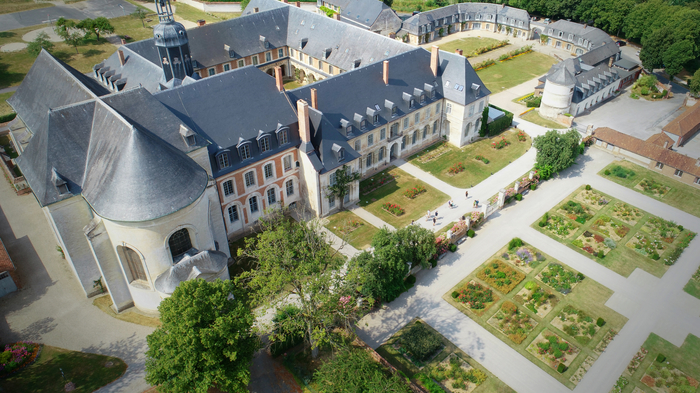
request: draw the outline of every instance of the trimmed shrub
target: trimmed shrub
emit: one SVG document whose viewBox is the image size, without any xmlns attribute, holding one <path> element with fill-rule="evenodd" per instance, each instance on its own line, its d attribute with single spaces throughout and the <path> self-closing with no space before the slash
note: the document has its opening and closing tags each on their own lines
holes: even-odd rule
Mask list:
<svg viewBox="0 0 700 393">
<path fill-rule="evenodd" d="M 660 258 L 659 254 L 656 252 L 654 252 L 651 257 L 651 259 L 655 260 L 659 260 Z"/>
<path fill-rule="evenodd" d="M 586 190 L 591 190 L 592 188 L 588 183 L 585 187 Z"/>
<path fill-rule="evenodd" d="M 606 323 L 606 321 L 601 317 L 599 317 L 596 322 L 596 325 L 599 327 L 601 327 L 605 325 Z"/>
<path fill-rule="evenodd" d="M 406 283 L 411 285 L 415 284 L 416 280 L 416 277 L 412 275 L 409 275 L 405 280 Z"/>
<path fill-rule="evenodd" d="M 16 113 L 8 113 L 10 114 L 1 115 L 0 118 L 0 123 L 8 122 L 12 120 L 16 117 Z"/>
<path fill-rule="evenodd" d="M 467 232 L 467 236 L 471 238 L 472 238 L 476 235 L 475 234 L 474 230 L 470 229 Z"/>
<path fill-rule="evenodd" d="M 457 250 L 457 245 L 453 244 L 450 244 L 449 249 L 449 251 L 454 252 Z"/>
<path fill-rule="evenodd" d="M 451 293 L 451 297 L 454 299 L 456 299 L 459 295 L 460 294 L 456 291 L 454 291 Z"/>
<path fill-rule="evenodd" d="M 644 88 L 641 89 L 641 94 L 644 95 L 648 95 L 649 93 L 649 89 L 644 87 Z"/>
<path fill-rule="evenodd" d="M 509 243 L 509 247 L 508 245 L 509 250 L 512 250 L 519 247 L 523 246 L 523 241 L 519 238 L 515 237 L 517 238 L 513 238 Z"/>
<path fill-rule="evenodd" d="M 666 357 L 662 354 L 658 354 L 656 358 L 656 361 L 660 363 L 663 363 L 666 359 Z"/>
<path fill-rule="evenodd" d="M 611 174 L 610 170 L 606 169 L 604 172 L 604 174 L 609 176 Z"/>
<path fill-rule="evenodd" d="M 603 251 L 601 250 L 599 250 L 597 256 L 597 257 L 602 259 L 602 257 L 603 259 L 605 255 Z"/>
<path fill-rule="evenodd" d="M 537 184 L 536 183 L 532 183 L 530 186 L 530 190 L 534 190 L 533 191 L 537 188 Z"/>
<path fill-rule="evenodd" d="M 577 273 L 577 277 L 579 281 L 582 281 L 585 277 L 582 273 L 578 272 L 580 273 Z"/>
<path fill-rule="evenodd" d="M 561 342 L 560 344 L 559 342 L 559 349 L 562 351 L 567 351 L 569 348 L 569 344 L 565 342 Z"/>
<path fill-rule="evenodd" d="M 432 330 L 421 323 L 415 323 L 408 331 L 401 336 L 400 341 L 401 345 L 415 358 L 420 361 L 424 361 L 437 352 L 443 345 L 442 340 Z"/>
<path fill-rule="evenodd" d="M 519 194 L 516 194 L 514 198 L 516 199 L 514 200 L 521 201 L 522 199 L 522 194 L 518 193 Z"/>
<path fill-rule="evenodd" d="M 559 373 L 563 373 L 569 368 L 562 363 L 560 363 L 557 368 L 557 370 Z"/>
</svg>

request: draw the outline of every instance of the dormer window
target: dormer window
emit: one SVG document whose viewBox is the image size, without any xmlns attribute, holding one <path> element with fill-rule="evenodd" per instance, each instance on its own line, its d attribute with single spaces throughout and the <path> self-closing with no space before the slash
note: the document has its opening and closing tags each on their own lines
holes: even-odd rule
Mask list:
<svg viewBox="0 0 700 393">
<path fill-rule="evenodd" d="M 373 124 L 377 125 L 378 123 L 379 125 L 379 115 L 377 114 L 376 113 L 373 117 Z"/>
<path fill-rule="evenodd" d="M 285 127 L 277 130 L 277 133 L 278 145 L 282 146 L 283 145 L 287 144 L 289 141 L 288 130 L 289 129 Z"/>
<path fill-rule="evenodd" d="M 424 104 L 426 100 L 426 98 L 424 94 L 423 93 L 420 97 L 420 104 Z"/>
<path fill-rule="evenodd" d="M 415 101 L 412 97 L 409 102 L 409 106 L 410 108 L 414 108 L 415 106 Z"/>
<path fill-rule="evenodd" d="M 367 121 L 368 120 L 364 119 L 360 122 L 360 127 L 362 130 L 366 130 L 367 128 Z"/>
<path fill-rule="evenodd" d="M 346 135 L 348 135 L 352 134 L 352 127 L 353 126 L 349 125 L 345 128 L 346 132 Z"/>
<path fill-rule="evenodd" d="M 392 118 L 397 116 L 398 113 L 397 108 L 396 106 L 395 106 L 391 108 L 391 112 Z"/>
<path fill-rule="evenodd" d="M 249 142 L 244 144 L 238 147 L 238 150 L 241 161 L 248 159 L 251 157 L 250 146 Z"/>
<path fill-rule="evenodd" d="M 190 129 L 184 125 L 180 124 L 180 134 L 187 145 L 191 147 L 196 145 L 196 134 Z"/>
<path fill-rule="evenodd" d="M 259 139 L 259 144 L 261 152 L 262 153 L 264 153 L 270 150 L 270 140 L 268 136 L 265 136 Z"/>
<path fill-rule="evenodd" d="M 332 146 L 332 150 L 336 155 L 339 162 L 342 162 L 344 159 L 344 148 L 334 143 Z"/>
<path fill-rule="evenodd" d="M 220 170 L 224 169 L 230 166 L 230 162 L 229 159 L 228 154 L 226 151 L 219 153 L 217 157 L 217 162 Z"/>
<path fill-rule="evenodd" d="M 52 168 L 52 171 L 51 180 L 60 195 L 70 194 L 70 193 L 67 182 L 58 174 L 55 168 Z"/>
</svg>

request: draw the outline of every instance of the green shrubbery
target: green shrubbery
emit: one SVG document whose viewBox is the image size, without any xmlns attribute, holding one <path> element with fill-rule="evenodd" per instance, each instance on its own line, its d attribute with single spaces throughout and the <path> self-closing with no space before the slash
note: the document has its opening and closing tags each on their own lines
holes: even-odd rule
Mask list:
<svg viewBox="0 0 700 393">
<path fill-rule="evenodd" d="M 662 363 L 666 361 L 666 357 L 662 354 L 658 354 L 656 358 L 656 361 L 660 363 Z"/>
<path fill-rule="evenodd" d="M 448 246 L 449 251 L 454 252 L 457 250 L 457 245 L 453 244 L 450 244 L 449 248 Z"/>
<path fill-rule="evenodd" d="M 519 193 L 514 196 L 515 200 L 520 201 L 522 200 L 522 194 Z"/>
<path fill-rule="evenodd" d="M 536 97 L 527 101 L 526 104 L 527 107 L 535 107 L 539 108 L 541 104 L 541 97 Z"/>
<path fill-rule="evenodd" d="M 615 166 L 610 170 L 606 170 L 604 174 L 609 175 L 611 174 L 617 177 L 624 178 L 630 178 L 634 176 L 635 176 L 635 172 L 618 165 L 619 166 Z"/>
<path fill-rule="evenodd" d="M 523 246 L 524 243 L 523 242 L 521 239 L 516 237 L 517 238 L 513 238 L 509 243 L 508 249 L 511 251 L 519 247 Z"/>
<path fill-rule="evenodd" d="M 472 238 L 476 235 L 475 234 L 474 230 L 470 229 L 467 232 L 467 236 L 471 238 Z"/>
<path fill-rule="evenodd" d="M 564 365 L 566 364 L 560 363 L 559 364 L 557 368 L 557 370 L 559 373 L 563 373 L 569 368 Z"/>
<path fill-rule="evenodd" d="M 12 120 L 16 117 L 16 113 L 8 113 L 10 114 L 0 115 L 0 123 L 8 122 Z"/>
<path fill-rule="evenodd" d="M 443 344 L 439 336 L 437 335 L 422 323 L 416 322 L 408 331 L 401 336 L 400 340 L 401 346 L 407 350 L 416 360 L 421 361 L 427 360 L 440 349 L 442 348 Z"/>
<path fill-rule="evenodd" d="M 606 321 L 601 317 L 599 317 L 596 321 L 596 325 L 599 327 L 601 327 L 605 325 L 606 323 Z"/>
</svg>

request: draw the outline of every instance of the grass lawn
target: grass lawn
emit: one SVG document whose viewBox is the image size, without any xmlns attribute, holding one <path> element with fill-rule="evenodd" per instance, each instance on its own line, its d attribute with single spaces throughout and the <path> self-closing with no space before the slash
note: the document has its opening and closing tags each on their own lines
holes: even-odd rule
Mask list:
<svg viewBox="0 0 700 393">
<path fill-rule="evenodd" d="M 48 7 L 54 6 L 50 3 L 36 3 L 32 0 L 3 0 L 0 4 L 0 14 L 4 14 L 25 11 L 33 9 Z"/>
<path fill-rule="evenodd" d="M 177 3 L 175 7 L 175 15 L 189 21 L 195 22 L 198 20 L 204 20 L 208 23 L 214 23 L 238 17 L 242 14 L 240 13 L 207 13 L 198 9 L 182 3 Z"/>
<path fill-rule="evenodd" d="M 436 366 L 450 355 L 454 354 L 473 367 L 481 371 L 487 375 L 486 380 L 474 390 L 475 392 L 504 393 L 514 391 L 487 370 L 476 361 L 423 321 L 413 320 L 392 336 L 386 343 L 375 350 L 392 365 L 402 372 L 409 378 L 415 380 L 414 376 L 420 372 L 424 374 L 431 368 Z M 442 341 L 443 349 L 433 358 L 426 363 L 425 367 L 421 370 L 412 362 L 405 357 L 393 345 L 399 342 L 402 335 L 406 333 L 415 323 L 422 323 L 436 336 Z M 474 386 L 470 382 L 468 386 Z"/>
<path fill-rule="evenodd" d="M 477 49 L 498 43 L 500 41 L 496 39 L 492 38 L 482 37 L 469 37 L 451 41 L 444 44 L 440 45 L 440 49 L 450 53 L 454 53 L 456 49 L 462 49 L 465 55 L 469 54 L 473 52 Z"/>
<path fill-rule="evenodd" d="M 75 393 L 92 392 L 108 384 L 122 376 L 128 366 L 119 358 L 87 353 L 72 351 L 56 347 L 45 345 L 37 361 L 27 368 L 8 378 L 0 380 L 0 390 L 7 392 L 31 392 L 38 393 L 63 392 L 65 384 L 69 381 L 75 383 Z M 65 381 L 61 377 L 61 370 L 65 375 Z"/>
<path fill-rule="evenodd" d="M 292 90 L 303 86 L 304 85 L 296 81 L 289 81 L 291 82 L 287 82 L 284 84 L 284 88 L 287 90 Z"/>
<path fill-rule="evenodd" d="M 547 119 L 542 117 L 537 110 L 532 110 L 520 118 L 522 119 L 544 127 L 551 129 L 562 129 L 567 128 L 566 126 L 553 120 Z"/>
<path fill-rule="evenodd" d="M 161 326 L 160 320 L 156 317 L 146 315 L 133 308 L 120 312 L 122 313 L 117 314 L 112 310 L 111 306 L 113 303 L 111 297 L 106 295 L 95 298 L 93 301 L 93 305 L 97 307 L 102 311 L 114 318 L 127 322 L 155 328 Z"/>
<path fill-rule="evenodd" d="M 443 299 L 472 319 L 569 388 L 573 389 L 576 384 L 574 376 L 583 362 L 589 357 L 597 359 L 599 355 L 598 347 L 611 329 L 618 332 L 628 320 L 604 304 L 614 292 L 587 277 L 578 282 L 569 281 L 548 279 L 552 286 L 543 282 L 541 272 L 551 272 L 550 264 L 555 263 L 561 265 L 564 270 L 575 276 L 577 272 L 534 247 L 524 243 L 523 247 L 508 251 L 507 245 L 496 253 L 487 261 L 443 295 Z M 561 374 L 528 352 L 527 348 L 545 329 L 559 336 L 579 349 L 580 353 L 566 356 L 575 356 L 567 371 Z M 564 323 L 574 322 L 572 318 L 562 324 L 559 317 L 567 306 L 582 311 L 596 321 L 599 316 L 606 321 L 605 325 L 597 330 L 592 336 L 582 336 L 572 337 L 563 331 Z M 524 274 L 525 278 L 507 293 L 502 293 L 478 277 L 480 272 L 491 269 L 496 261 Z M 499 330 L 501 307 L 507 300 L 516 305 L 520 316 L 529 318 L 534 326 L 517 342 L 514 335 L 507 335 Z M 458 291 L 472 281 L 492 290 L 494 303 L 485 303 L 485 308 L 474 312 L 452 296 L 452 291 Z M 537 313 L 533 312 L 527 305 L 529 301 L 527 286 L 534 284 L 550 295 L 549 299 L 536 308 Z M 522 259 L 516 258 L 519 252 L 522 256 L 525 249 L 534 257 L 529 263 L 522 263 Z M 567 285 L 573 287 L 567 295 L 555 288 L 563 288 Z M 502 256 L 507 253 L 508 260 Z"/>
<path fill-rule="evenodd" d="M 9 114 L 14 112 L 14 111 L 9 105 L 6 101 L 15 93 L 13 92 L 8 92 L 10 93 L 6 93 L 0 94 L 0 116 Z"/>
<path fill-rule="evenodd" d="M 616 161 L 597 174 L 607 179 L 629 188 L 693 215 L 700 217 L 700 190 L 696 187 L 688 185 L 636 164 L 626 161 Z M 664 196 L 660 197 L 635 187 L 643 179 L 651 180 L 671 188 Z M 605 175 L 605 169 L 609 170 L 616 165 L 634 171 L 635 175 L 622 178 L 612 175 Z"/>
<path fill-rule="evenodd" d="M 345 240 L 356 249 L 361 250 L 368 248 L 374 235 L 378 232 L 378 229 L 353 213 L 349 211 L 342 211 L 327 217 L 327 222 L 324 226 L 329 230 L 339 237 Z"/>
<path fill-rule="evenodd" d="M 677 237 L 669 242 L 664 241 L 658 236 L 650 232 L 647 223 L 657 217 L 634 207 L 596 190 L 591 190 L 591 195 L 598 195 L 609 202 L 603 205 L 595 205 L 581 199 L 586 192 L 583 185 L 548 212 L 549 218 L 547 227 L 539 227 L 539 220 L 530 225 L 535 229 L 547 235 L 581 254 L 626 277 L 638 268 L 658 277 L 662 277 L 669 268 L 662 260 L 679 244 L 682 237 L 692 232 L 686 230 L 681 231 Z M 659 249 L 660 259 L 655 260 L 635 249 L 634 243 L 636 235 L 642 235 L 661 244 L 663 248 Z M 592 216 L 583 222 L 575 221 L 559 208 L 569 201 L 573 201 L 587 207 Z M 611 237 L 617 247 L 613 249 L 604 249 L 604 257 L 600 258 L 582 249 L 582 246 L 590 246 L 596 251 L 605 243 L 591 240 L 596 236 L 603 238 Z M 622 232 L 623 237 L 610 227 L 606 228 L 594 227 L 604 219 L 622 229 L 626 228 L 626 233 Z M 626 205 L 630 215 L 626 223 L 614 209 Z M 565 225 L 571 229 L 567 232 L 562 231 L 558 236 L 555 228 L 561 228 Z M 586 242 L 576 247 L 575 241 Z M 578 218 L 577 213 L 571 217 Z M 588 236 L 583 235 L 588 232 Z"/>
<path fill-rule="evenodd" d="M 445 182 L 459 188 L 473 187 L 521 156 L 531 147 L 532 142 L 529 135 L 525 142 L 518 142 L 516 129 L 511 129 L 493 138 L 481 140 L 461 148 L 454 147 L 448 143 L 434 145 L 408 158 L 411 163 L 430 173 Z M 490 143 L 496 138 L 500 139 L 503 135 L 511 144 L 499 150 L 493 148 Z M 421 162 L 421 158 L 428 156 L 437 149 L 447 149 L 447 152 L 432 160 L 425 162 Z M 455 175 L 448 175 L 448 169 L 461 162 L 464 166 L 465 170 Z M 479 154 L 489 160 L 488 165 L 475 159 Z"/>
<path fill-rule="evenodd" d="M 403 227 L 408 224 L 413 220 L 424 219 L 427 210 L 433 211 L 435 208 L 445 203 L 449 200 L 449 196 L 436 189 L 401 170 L 393 166 L 371 177 L 379 176 L 387 172 L 396 177 L 396 180 L 380 187 L 371 192 L 360 196 L 360 206 L 389 224 L 397 228 Z M 404 191 L 417 185 L 425 186 L 427 191 L 412 199 L 403 196 Z M 405 209 L 405 213 L 399 216 L 396 216 L 384 210 L 381 206 L 385 203 L 397 204 Z M 369 178 L 361 182 L 360 187 L 363 188 L 363 183 L 369 182 Z"/>
<path fill-rule="evenodd" d="M 698 270 L 689 281 L 684 288 L 684 291 L 697 298 L 700 299 L 700 268 Z"/>
<path fill-rule="evenodd" d="M 496 65 L 477 71 L 477 73 L 488 89 L 494 94 L 515 86 L 539 76 L 545 74 L 556 61 L 554 58 L 537 52 L 532 52 L 504 62 L 497 62 Z"/>
</svg>

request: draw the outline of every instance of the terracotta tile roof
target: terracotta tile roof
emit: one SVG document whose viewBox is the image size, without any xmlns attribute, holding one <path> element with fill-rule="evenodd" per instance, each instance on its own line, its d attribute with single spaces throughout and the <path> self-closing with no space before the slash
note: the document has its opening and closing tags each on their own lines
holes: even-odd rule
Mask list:
<svg viewBox="0 0 700 393">
<path fill-rule="evenodd" d="M 690 108 L 685 110 L 683 113 L 663 127 L 663 130 L 672 134 L 680 136 L 684 141 L 686 137 L 691 135 L 700 130 L 700 101 L 699 101 Z"/>
<path fill-rule="evenodd" d="M 687 173 L 700 177 L 700 159 L 697 160 L 669 149 L 666 149 L 653 143 L 636 138 L 606 127 L 602 127 L 594 130 L 593 135 L 597 139 L 642 156 Z"/>
<path fill-rule="evenodd" d="M 661 132 L 653 135 L 646 140 L 646 142 L 655 144 L 656 145 L 670 149 L 673 145 L 676 142 L 668 136 L 665 132 Z"/>
</svg>

